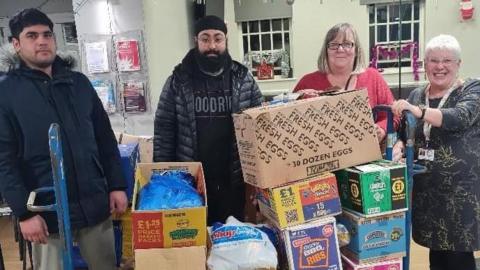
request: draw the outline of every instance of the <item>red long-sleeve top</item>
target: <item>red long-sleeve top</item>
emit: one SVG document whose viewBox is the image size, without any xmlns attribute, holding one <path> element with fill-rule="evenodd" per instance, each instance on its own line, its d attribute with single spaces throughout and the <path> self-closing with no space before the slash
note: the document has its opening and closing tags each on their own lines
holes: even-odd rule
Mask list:
<svg viewBox="0 0 480 270">
<path fill-rule="evenodd" d="M 357 75 L 357 80 L 354 89 L 367 89 L 369 100 L 369 104 L 372 108 L 377 105 L 389 104 L 388 105 L 393 103 L 394 99 L 391 91 L 387 84 L 379 72 L 373 68 L 367 68 L 365 71 Z M 312 89 L 320 91 L 323 91 L 333 86 L 327 79 L 327 74 L 316 71 L 311 73 L 304 75 L 297 84 L 294 89 L 293 92 L 306 89 Z M 385 113 L 379 113 L 376 124 L 386 131 L 387 118 Z M 394 127 L 397 128 L 400 120 L 396 118 L 394 120 Z"/>
</svg>

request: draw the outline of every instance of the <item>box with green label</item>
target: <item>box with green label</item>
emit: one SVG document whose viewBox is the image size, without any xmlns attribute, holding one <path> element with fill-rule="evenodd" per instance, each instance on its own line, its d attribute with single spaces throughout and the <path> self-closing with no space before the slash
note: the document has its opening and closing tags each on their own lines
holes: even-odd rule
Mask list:
<svg viewBox="0 0 480 270">
<path fill-rule="evenodd" d="M 343 207 L 368 216 L 396 210 L 403 210 L 407 208 L 407 181 L 406 168 L 404 164 L 384 160 L 380 160 L 366 164 L 352 167 L 336 172 L 338 182 L 339 194 L 341 201 Z"/>
<path fill-rule="evenodd" d="M 407 170 L 406 165 L 402 163 L 394 162 L 387 160 L 379 160 L 374 162 L 374 163 L 387 169 L 390 171 L 391 196 L 392 206 L 392 210 L 398 210 L 408 208 L 408 181 Z"/>
</svg>

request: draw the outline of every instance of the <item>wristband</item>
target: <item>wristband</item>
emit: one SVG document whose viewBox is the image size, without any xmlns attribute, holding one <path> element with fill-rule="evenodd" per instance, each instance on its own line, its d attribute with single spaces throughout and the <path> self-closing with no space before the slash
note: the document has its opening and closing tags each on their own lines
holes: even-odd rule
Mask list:
<svg viewBox="0 0 480 270">
<path fill-rule="evenodd" d="M 421 116 L 418 118 L 421 120 L 423 120 L 425 115 L 426 111 L 427 108 L 423 106 L 419 106 L 418 106 L 420 110 L 421 108 Z"/>
</svg>

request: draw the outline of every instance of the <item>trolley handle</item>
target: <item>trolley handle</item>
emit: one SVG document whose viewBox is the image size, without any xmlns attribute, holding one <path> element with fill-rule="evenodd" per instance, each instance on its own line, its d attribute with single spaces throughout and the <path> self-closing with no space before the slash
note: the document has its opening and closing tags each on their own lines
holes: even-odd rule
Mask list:
<svg viewBox="0 0 480 270">
<path fill-rule="evenodd" d="M 403 116 L 405 120 L 405 124 L 406 154 L 407 164 L 411 164 L 411 167 L 409 169 L 412 176 L 418 174 L 426 173 L 428 169 L 424 166 L 414 162 L 414 154 L 415 136 L 417 120 L 412 113 L 408 111 L 404 111 Z"/>
<path fill-rule="evenodd" d="M 56 211 L 56 204 L 54 204 L 38 206 L 33 203 L 35 203 L 36 195 L 42 193 L 52 192 L 54 190 L 53 187 L 41 187 L 30 192 L 27 203 L 27 208 L 29 211 L 36 212 Z"/>
<path fill-rule="evenodd" d="M 386 147 L 386 159 L 388 160 L 392 160 L 393 158 L 393 147 L 397 139 L 397 135 L 395 130 L 394 128 L 393 111 L 392 113 L 391 105 L 382 104 L 380 105 L 376 105 L 372 110 L 374 120 L 376 121 L 379 112 L 384 112 L 387 114 Z"/>
<path fill-rule="evenodd" d="M 406 145 L 411 146 L 413 147 L 415 142 L 415 135 L 417 119 L 415 117 L 412 113 L 408 111 L 404 111 L 403 113 L 403 117 L 405 120 L 405 125 L 406 123 L 405 129 L 406 141 Z"/>
</svg>

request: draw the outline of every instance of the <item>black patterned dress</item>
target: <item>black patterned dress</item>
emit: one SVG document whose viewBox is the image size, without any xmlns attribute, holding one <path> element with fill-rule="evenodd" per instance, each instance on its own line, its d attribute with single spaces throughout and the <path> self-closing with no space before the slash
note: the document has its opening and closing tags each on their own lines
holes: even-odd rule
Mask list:
<svg viewBox="0 0 480 270">
<path fill-rule="evenodd" d="M 469 80 L 453 91 L 440 110 L 443 116 L 442 126 L 437 128 L 432 126 L 429 147 L 435 150 L 435 161 L 419 161 L 428 168 L 428 172 L 414 176 L 412 202 L 412 234 L 414 241 L 421 245 L 434 250 L 467 251 L 475 251 L 480 249 L 480 80 Z M 425 86 L 414 90 L 410 95 L 408 101 L 414 105 L 425 104 Z M 423 121 L 417 120 L 415 149 L 425 146 L 425 137 L 423 131 Z M 429 99 L 430 108 L 437 107 L 441 99 Z"/>
</svg>

